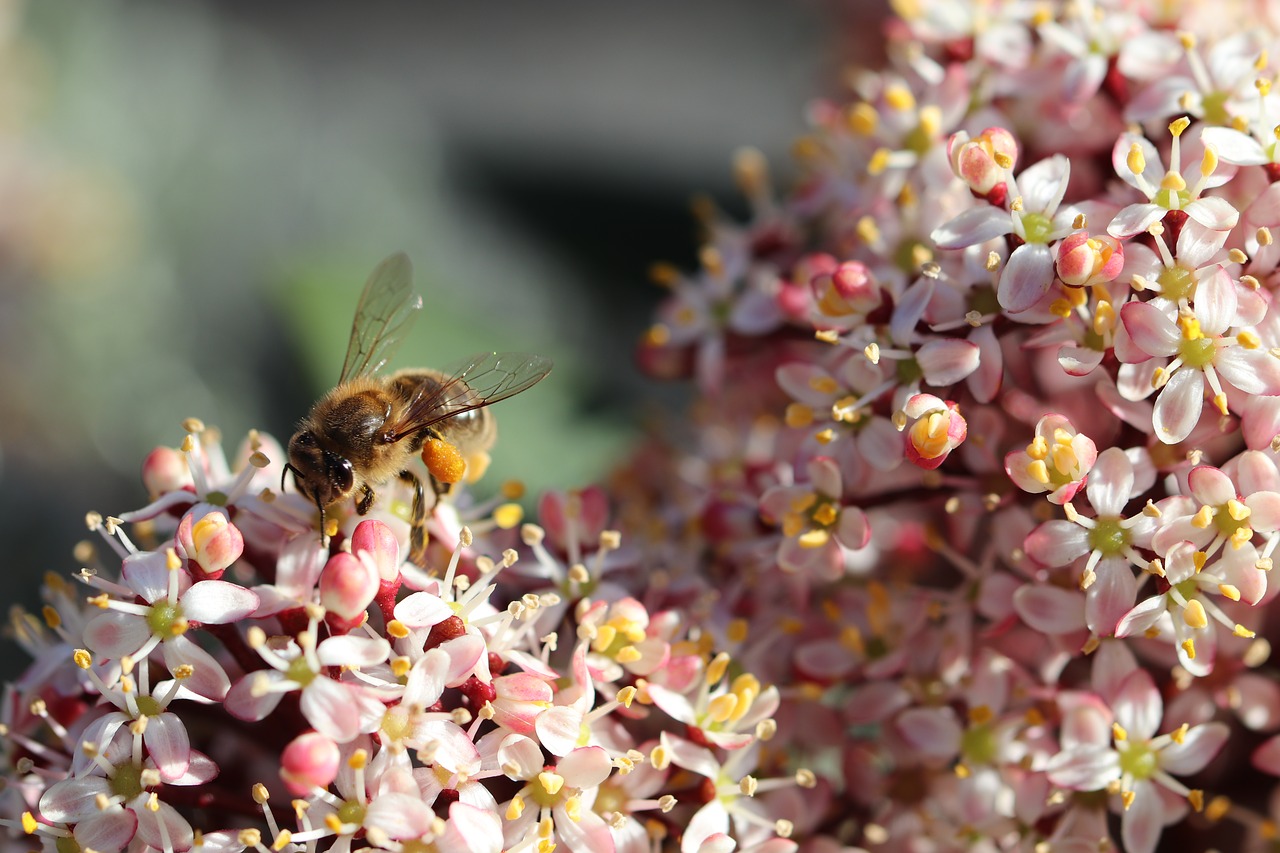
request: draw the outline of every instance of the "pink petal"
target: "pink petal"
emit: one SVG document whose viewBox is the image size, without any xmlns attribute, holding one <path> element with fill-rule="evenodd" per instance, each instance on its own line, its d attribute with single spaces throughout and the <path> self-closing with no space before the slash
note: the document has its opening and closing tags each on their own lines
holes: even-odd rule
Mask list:
<svg viewBox="0 0 1280 853">
<path fill-rule="evenodd" d="M 172 849 L 177 850 L 187 850 L 192 847 L 194 833 L 189 823 L 169 804 L 161 800 L 158 811 L 153 812 L 150 808 L 139 806 L 134 809 L 138 814 L 137 837 L 156 850 Z"/>
<path fill-rule="evenodd" d="M 959 750 L 962 728 L 951 707 L 909 708 L 898 715 L 894 725 L 907 743 L 926 757 L 946 759 L 955 755 Z"/>
<path fill-rule="evenodd" d="M 1182 339 L 1181 333 L 1174 323 L 1167 315 L 1154 305 L 1146 302 L 1129 302 L 1121 308 L 1121 319 L 1127 332 L 1136 346 L 1142 351 L 1152 356 L 1172 356 L 1178 352 Z"/>
<path fill-rule="evenodd" d="M 1193 469 L 1188 475 L 1188 485 L 1193 496 L 1202 503 L 1212 506 L 1220 506 L 1237 497 L 1236 486 L 1228 476 L 1213 466 L 1201 465 Z"/>
<path fill-rule="evenodd" d="M 93 815 L 77 824 L 73 834 L 76 842 L 82 850 L 125 850 L 136 834 L 138 825 L 138 816 L 133 809 L 116 808 L 108 811 Z"/>
<path fill-rule="evenodd" d="M 322 664 L 329 666 L 367 667 L 384 662 L 390 653 L 390 644 L 380 637 L 350 635 L 330 636 L 320 643 L 316 650 L 317 656 Z"/>
<path fill-rule="evenodd" d="M 1099 516 L 1117 516 L 1121 515 L 1133 492 L 1134 480 L 1134 470 L 1124 450 L 1113 447 L 1102 452 L 1098 457 L 1087 483 L 1086 492 L 1090 502 Z"/>
<path fill-rule="evenodd" d="M 263 676 L 273 683 L 284 680 L 283 674 L 274 670 L 266 671 L 249 673 L 241 677 L 226 693 L 224 703 L 226 710 L 237 719 L 249 722 L 255 722 L 263 719 L 271 713 L 283 698 L 284 693 L 276 690 L 267 691 L 260 695 L 254 695 L 254 681 Z"/>
<path fill-rule="evenodd" d="M 1243 724 L 1250 729 L 1257 731 L 1268 731 L 1280 726 L 1280 685 L 1268 677 L 1251 672 L 1246 672 L 1238 675 L 1230 689 L 1239 694 L 1239 704 L 1235 711 Z"/>
<path fill-rule="evenodd" d="M 1206 766 L 1218 753 L 1225 744 L 1229 736 L 1229 730 L 1225 723 L 1211 722 L 1192 727 L 1186 732 L 1182 743 L 1171 743 L 1159 752 L 1159 762 L 1161 769 L 1176 776 L 1186 775 L 1198 772 Z"/>
<path fill-rule="evenodd" d="M 1200 138 L 1204 144 L 1213 146 L 1222 160 L 1237 165 L 1261 165 L 1270 161 L 1259 142 L 1251 136 L 1234 129 L 1223 127 L 1211 127 L 1204 130 Z"/>
<path fill-rule="evenodd" d="M 612 773 L 612 764 L 608 751 L 596 746 L 588 746 L 575 749 L 559 761 L 556 766 L 557 772 L 564 777 L 566 784 L 576 788 L 592 788 L 602 783 Z"/>
<path fill-rule="evenodd" d="M 1144 232 L 1153 224 L 1163 218 L 1167 210 L 1157 205 L 1146 203 L 1141 203 L 1128 206 L 1117 213 L 1108 226 L 1107 233 L 1111 236 L 1117 238 L 1126 238 Z M 1131 175 L 1126 168 L 1123 177 Z"/>
<path fill-rule="evenodd" d="M 577 745 L 581 735 L 584 716 L 579 709 L 569 706 L 559 706 L 549 709 L 538 715 L 535 721 L 535 730 L 539 740 L 554 756 L 567 756 Z"/>
<path fill-rule="evenodd" d="M 1231 202 L 1224 198 L 1213 196 L 1203 196 L 1187 206 L 1185 210 L 1190 219 L 1207 228 L 1216 231 L 1229 231 L 1234 228 L 1239 219 L 1239 212 Z"/>
<path fill-rule="evenodd" d="M 1148 740 L 1155 736 L 1163 715 L 1163 703 L 1158 690 L 1150 674 L 1144 670 L 1139 669 L 1130 674 L 1125 680 L 1113 701 L 1113 708 L 1117 722 L 1126 729 L 1129 737 L 1138 741 Z"/>
<path fill-rule="evenodd" d="M 225 624 L 237 621 L 253 613 L 259 607 L 259 597 L 252 591 L 236 584 L 218 580 L 205 580 L 194 584 L 181 596 L 180 603 L 184 615 L 192 622 L 210 624 Z"/>
<path fill-rule="evenodd" d="M 1195 294 L 1195 315 L 1204 333 L 1210 336 L 1221 335 L 1234 323 L 1237 309 L 1236 285 L 1220 265 L 1213 274 L 1198 283 Z"/>
<path fill-rule="evenodd" d="M 148 720 L 143 736 L 146 749 L 164 780 L 169 781 L 182 777 L 187 771 L 191 756 L 191 746 L 186 728 L 182 721 L 173 713 L 163 713 Z"/>
<path fill-rule="evenodd" d="M 454 615 L 453 609 L 437 595 L 426 592 L 417 592 L 409 595 L 395 605 L 394 615 L 397 620 L 412 628 L 431 627 Z"/>
<path fill-rule="evenodd" d="M 1264 349 L 1249 350 L 1241 346 L 1229 346 L 1219 350 L 1214 359 L 1214 368 L 1232 385 L 1247 394 L 1266 396 L 1280 396 L 1280 360 Z"/>
<path fill-rule="evenodd" d="M 839 467 L 835 461 L 829 457 L 821 456 L 811 459 L 807 466 L 807 474 L 814 489 L 819 493 L 831 498 L 839 498 L 842 494 L 842 480 Z"/>
<path fill-rule="evenodd" d="M 1099 790 L 1120 776 L 1119 755 L 1107 746 L 1095 745 L 1078 747 L 1057 754 L 1049 760 L 1047 768 L 1049 778 L 1053 783 L 1073 790 L 1090 791 Z"/>
<path fill-rule="evenodd" d="M 88 648 L 98 656 L 114 660 L 136 653 L 150 638 L 151 632 L 143 617 L 112 610 L 108 610 L 92 618 L 83 630 L 83 639 Z"/>
<path fill-rule="evenodd" d="M 1158 794 L 1153 784 L 1148 781 L 1134 783 L 1134 800 L 1123 814 L 1121 832 L 1124 848 L 1129 853 L 1154 853 L 1164 825 L 1164 813 Z"/>
<path fill-rule="evenodd" d="M 1161 616 L 1167 611 L 1165 596 L 1153 596 L 1140 602 L 1121 618 L 1116 627 L 1115 636 L 1119 638 L 1123 638 L 1144 632 L 1155 625 Z"/>
<path fill-rule="evenodd" d="M 565 806 L 561 805 L 553 809 L 557 836 L 562 840 L 569 851 L 591 851 L 591 853 L 615 853 L 615 842 L 609 826 L 600 815 L 590 809 L 583 809 L 571 819 Z"/>
<path fill-rule="evenodd" d="M 1027 585 L 1019 589 L 1014 595 L 1014 608 L 1018 615 L 1027 625 L 1045 634 L 1059 635 L 1085 629 L 1085 597 L 1075 591 L 1052 586 L 1037 586 Z"/>
<path fill-rule="evenodd" d="M 946 249 L 962 248 L 984 242 L 1014 231 L 1009 213 L 985 204 L 965 211 L 933 231 L 930 237 L 939 248 Z"/>
<path fill-rule="evenodd" d="M 1261 770 L 1274 776 L 1280 777 L 1280 735 L 1276 735 L 1263 742 L 1254 752 L 1251 759 L 1254 766 Z"/>
<path fill-rule="evenodd" d="M 1187 438 L 1200 420 L 1203 405 L 1204 385 L 1203 374 L 1199 370 L 1184 368 L 1175 372 L 1166 386 L 1162 389 L 1153 409 L 1152 423 L 1157 437 L 1165 444 L 1176 444 Z"/>
<path fill-rule="evenodd" d="M 230 680 L 220 663 L 206 651 L 183 635 L 168 640 L 162 644 L 164 660 L 170 672 L 175 671 L 179 666 L 188 665 L 193 668 L 192 675 L 182 682 L 183 687 L 201 696 L 220 702 L 230 688 Z"/>
<path fill-rule="evenodd" d="M 916 354 L 917 362 L 924 373 L 925 381 L 932 386 L 941 387 L 957 383 L 970 375 L 979 367 L 980 351 L 977 345 L 967 340 L 943 338 L 930 341 L 919 348 Z"/>
<path fill-rule="evenodd" d="M 320 676 L 315 678 L 301 691 L 301 710 L 308 723 L 320 733 L 340 744 L 353 740 L 360 732 L 360 710 L 354 690 L 327 677 Z"/>
<path fill-rule="evenodd" d="M 1088 533 L 1082 526 L 1063 520 L 1051 520 L 1038 526 L 1028 535 L 1024 546 L 1027 554 L 1045 566 L 1062 566 L 1089 552 Z"/>
<path fill-rule="evenodd" d="M 1137 590 L 1137 580 L 1127 562 L 1118 558 L 1105 558 L 1095 567 L 1096 579 L 1086 592 L 1086 621 L 1090 629 L 1102 636 L 1111 636 L 1118 622 L 1133 606 Z"/>
<path fill-rule="evenodd" d="M 422 836 L 430 831 L 435 817 L 434 811 L 418 796 L 413 796 L 403 793 L 383 791 L 379 793 L 369 805 L 365 815 L 364 826 L 376 826 L 395 840 L 415 838 Z"/>
<path fill-rule="evenodd" d="M 1053 258 L 1047 246 L 1037 243 L 1027 243 L 1014 250 L 1001 273 L 998 285 L 998 302 L 1011 314 L 1021 313 L 1034 307 L 1048 291 L 1054 279 Z"/>
</svg>

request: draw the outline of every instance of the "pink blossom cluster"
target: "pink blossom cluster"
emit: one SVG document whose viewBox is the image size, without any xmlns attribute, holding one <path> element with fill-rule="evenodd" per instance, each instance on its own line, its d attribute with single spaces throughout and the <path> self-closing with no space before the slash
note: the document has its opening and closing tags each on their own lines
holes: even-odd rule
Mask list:
<svg viewBox="0 0 1280 853">
<path fill-rule="evenodd" d="M 795 850 L 794 821 L 817 777 L 801 766 L 773 779 L 755 776 L 764 743 L 776 735 L 780 690 L 763 683 L 676 608 L 678 597 L 651 589 L 637 599 L 613 578 L 640 565 L 608 524 L 609 504 L 600 488 L 543 494 L 538 509 L 542 524 L 522 523 L 520 506 L 501 497 L 484 505 L 459 494 L 436 504 L 425 567 L 406 561 L 411 495 L 405 486 L 386 488 L 367 517 L 341 507 L 327 541 L 320 536 L 317 507 L 292 489 L 280 490 L 284 455 L 275 439 L 253 433 L 230 464 L 213 431 L 191 420 L 182 448 L 157 447 L 142 466 L 152 503 L 116 518 L 88 517 L 99 544 L 81 546 L 83 593 L 58 577 L 48 580 L 42 618 L 19 613 L 13 627 L 36 661 L 4 697 L 7 827 L 52 851 L 551 851 L 648 851 L 670 839 L 684 850 L 727 851 L 740 842 L 773 853 Z"/>
<path fill-rule="evenodd" d="M 1269 5 L 981 2 L 902 2 L 886 28 L 887 69 L 850 74 L 847 97 L 813 103 L 793 190 L 775 192 L 760 154 L 744 150 L 735 167 L 752 212 L 743 224 L 702 207 L 706 236 L 696 271 L 654 268 L 668 294 L 639 350 L 640 366 L 657 377 L 697 380 L 698 400 L 600 487 L 544 494 L 525 524 L 514 485 L 484 502 L 462 487 L 433 506 L 424 565 L 408 561 L 410 494 L 385 486 L 367 517 L 340 505 L 322 532 L 317 509 L 280 481 L 284 455 L 274 439 L 254 434 L 230 464 L 212 431 L 193 421 L 181 449 L 158 448 L 143 464 L 150 505 L 117 518 L 89 517 L 98 545 L 81 549 L 80 588 L 51 576 L 41 615 L 16 614 L 13 628 L 36 661 L 4 697 L 5 825 L 50 850 L 658 851 L 1036 851 L 1275 849 L 1280 832 L 1280 670 L 1272 660 L 1273 553 L 1280 539 L 1280 286 L 1272 228 L 1280 228 L 1280 102 L 1268 56 L 1280 48 L 1280 19 Z"/>
</svg>

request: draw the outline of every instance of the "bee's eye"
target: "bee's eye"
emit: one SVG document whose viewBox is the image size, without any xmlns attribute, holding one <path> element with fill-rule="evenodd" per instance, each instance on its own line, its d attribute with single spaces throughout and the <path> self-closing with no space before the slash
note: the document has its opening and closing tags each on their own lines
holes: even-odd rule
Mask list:
<svg viewBox="0 0 1280 853">
<path fill-rule="evenodd" d="M 344 494 L 352 489 L 354 485 L 354 471 L 352 463 L 348 459 L 330 451 L 324 451 L 327 477 L 330 483 L 338 493 Z"/>
</svg>

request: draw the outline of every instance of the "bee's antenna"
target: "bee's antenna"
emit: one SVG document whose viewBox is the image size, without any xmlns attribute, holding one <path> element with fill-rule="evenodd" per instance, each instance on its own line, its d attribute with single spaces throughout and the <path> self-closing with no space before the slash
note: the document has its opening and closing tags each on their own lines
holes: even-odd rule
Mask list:
<svg viewBox="0 0 1280 853">
<path fill-rule="evenodd" d="M 288 473 L 294 473 L 295 475 L 299 474 L 296 468 L 290 463 L 286 463 L 282 470 L 280 491 L 283 493 L 285 488 L 285 479 Z"/>
</svg>

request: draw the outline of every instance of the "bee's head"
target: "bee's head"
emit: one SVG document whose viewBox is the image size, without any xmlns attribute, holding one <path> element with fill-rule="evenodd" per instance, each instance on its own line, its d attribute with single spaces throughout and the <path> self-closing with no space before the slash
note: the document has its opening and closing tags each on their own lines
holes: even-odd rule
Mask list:
<svg viewBox="0 0 1280 853">
<path fill-rule="evenodd" d="M 313 501 L 322 513 L 325 508 L 350 495 L 354 487 L 355 478 L 353 465 L 347 458 L 333 451 L 320 446 L 313 431 L 301 428 L 290 440 L 288 448 L 288 463 L 285 467 L 286 472 L 293 471 L 298 491 Z"/>
</svg>

